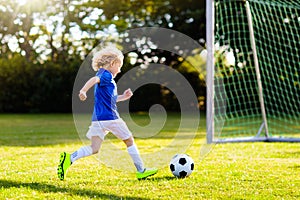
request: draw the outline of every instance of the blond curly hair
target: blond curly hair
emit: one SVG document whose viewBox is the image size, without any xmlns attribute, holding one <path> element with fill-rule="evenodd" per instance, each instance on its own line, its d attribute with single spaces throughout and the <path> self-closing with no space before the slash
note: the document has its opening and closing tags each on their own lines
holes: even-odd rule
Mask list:
<svg viewBox="0 0 300 200">
<path fill-rule="evenodd" d="M 100 68 L 107 67 L 114 61 L 117 60 L 122 61 L 124 57 L 121 51 L 117 48 L 113 46 L 108 46 L 95 53 L 94 54 L 92 60 L 92 67 L 94 71 L 98 71 Z"/>
</svg>

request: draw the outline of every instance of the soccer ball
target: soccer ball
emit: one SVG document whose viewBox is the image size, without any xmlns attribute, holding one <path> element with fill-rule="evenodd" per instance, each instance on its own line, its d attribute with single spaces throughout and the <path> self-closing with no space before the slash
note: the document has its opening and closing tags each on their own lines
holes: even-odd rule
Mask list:
<svg viewBox="0 0 300 200">
<path fill-rule="evenodd" d="M 186 154 L 176 154 L 171 160 L 169 166 L 171 171 L 173 175 L 179 178 L 183 178 L 187 177 L 191 174 L 194 169 L 194 162 L 192 158 Z"/>
</svg>

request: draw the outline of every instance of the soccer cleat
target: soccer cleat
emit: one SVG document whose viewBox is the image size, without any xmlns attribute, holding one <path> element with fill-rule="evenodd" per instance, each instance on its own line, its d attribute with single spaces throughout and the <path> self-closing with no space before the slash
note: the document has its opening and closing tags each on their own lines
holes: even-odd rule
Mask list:
<svg viewBox="0 0 300 200">
<path fill-rule="evenodd" d="M 144 179 L 157 173 L 158 169 L 154 168 L 144 168 L 146 169 L 142 172 L 138 172 L 137 171 L 136 176 L 138 180 Z"/>
<path fill-rule="evenodd" d="M 60 180 L 64 180 L 64 179 L 66 176 L 67 169 L 71 166 L 72 162 L 71 161 L 71 155 L 69 153 L 63 152 L 60 155 L 60 159 L 57 171 L 58 177 Z"/>
</svg>

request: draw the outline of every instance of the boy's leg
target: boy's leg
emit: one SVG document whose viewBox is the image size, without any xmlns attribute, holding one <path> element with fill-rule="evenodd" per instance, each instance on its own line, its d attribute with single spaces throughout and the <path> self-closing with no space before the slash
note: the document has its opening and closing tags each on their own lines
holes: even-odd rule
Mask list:
<svg viewBox="0 0 300 200">
<path fill-rule="evenodd" d="M 72 163 L 81 158 L 86 157 L 92 155 L 93 151 L 91 146 L 84 146 L 82 147 L 76 151 L 71 154 L 71 161 Z"/>
<path fill-rule="evenodd" d="M 99 153 L 98 152 L 101 146 L 103 141 L 100 137 L 96 136 L 92 136 L 91 139 L 91 144 L 90 146 L 86 146 L 82 147 L 76 151 L 71 154 L 71 161 L 72 163 L 81 158 L 89 156 L 93 154 Z"/>
<path fill-rule="evenodd" d="M 144 165 L 142 160 L 140 156 L 140 154 L 134 142 L 131 146 L 127 146 L 127 150 L 132 159 L 135 166 L 137 170 L 137 171 L 142 172 L 144 171 Z"/>
<path fill-rule="evenodd" d="M 157 169 L 148 169 L 144 168 L 144 165 L 137 147 L 134 142 L 134 139 L 132 135 L 125 122 L 121 119 L 118 119 L 113 122 L 102 122 L 101 126 L 105 126 L 105 129 L 111 132 L 116 136 L 122 140 L 126 144 L 128 153 L 129 153 L 137 170 L 137 174 L 136 175 L 138 179 L 143 179 L 156 173 L 157 173 Z"/>
<path fill-rule="evenodd" d="M 92 144 L 90 145 L 92 146 L 86 146 L 82 147 L 73 153 L 71 154 L 65 152 L 61 153 L 60 158 L 60 160 L 57 171 L 59 179 L 62 180 L 65 178 L 67 170 L 71 165 L 74 162 L 78 159 L 81 158 L 88 156 L 89 156 L 98 152 L 101 146 L 103 140 L 99 137 L 97 136 L 93 136 L 91 139 Z"/>
<path fill-rule="evenodd" d="M 140 154 L 137 147 L 134 142 L 133 138 L 132 137 L 126 140 L 123 140 L 127 147 L 128 152 L 132 159 L 137 170 L 137 171 L 136 175 L 139 180 L 142 179 L 144 179 L 157 173 L 158 170 L 154 168 L 152 169 L 144 168 L 143 162 L 140 156 Z"/>
</svg>

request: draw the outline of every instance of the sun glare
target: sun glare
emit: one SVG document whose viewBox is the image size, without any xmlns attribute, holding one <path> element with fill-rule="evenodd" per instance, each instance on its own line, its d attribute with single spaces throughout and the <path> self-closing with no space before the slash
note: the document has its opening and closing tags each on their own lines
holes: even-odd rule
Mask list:
<svg viewBox="0 0 300 200">
<path fill-rule="evenodd" d="M 27 2 L 27 0 L 16 0 L 19 5 L 21 6 L 26 4 Z"/>
</svg>

